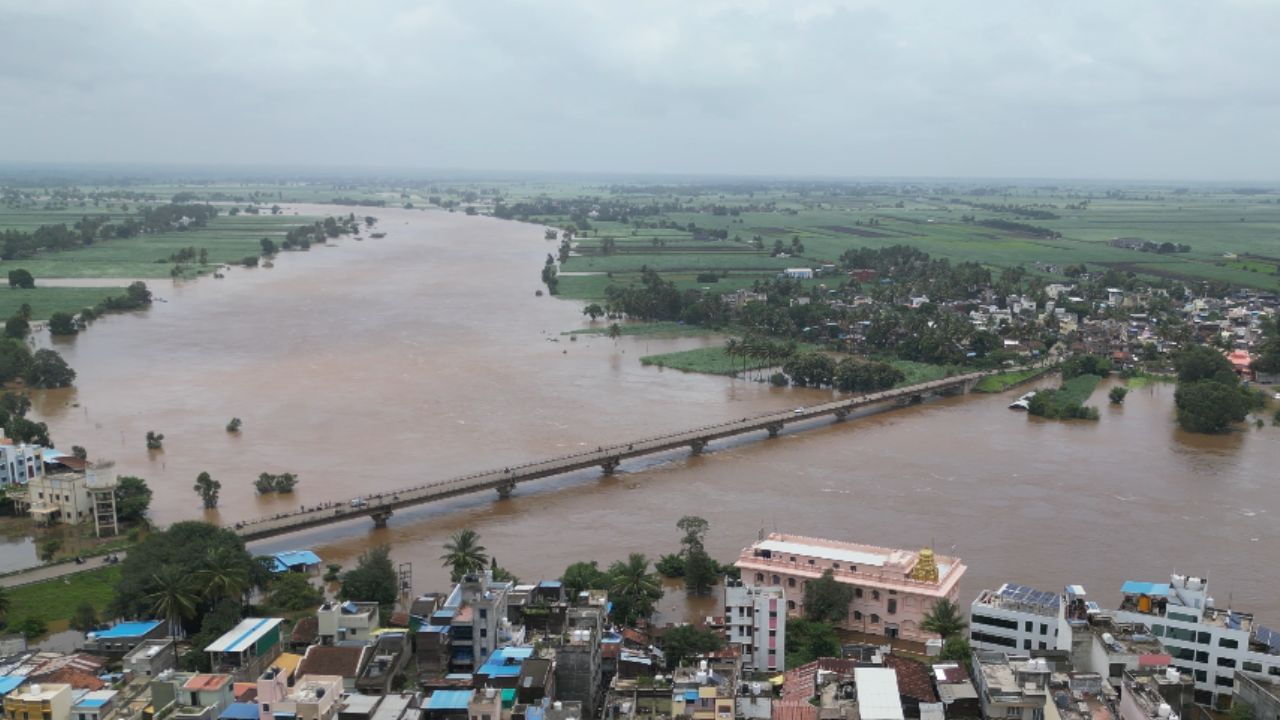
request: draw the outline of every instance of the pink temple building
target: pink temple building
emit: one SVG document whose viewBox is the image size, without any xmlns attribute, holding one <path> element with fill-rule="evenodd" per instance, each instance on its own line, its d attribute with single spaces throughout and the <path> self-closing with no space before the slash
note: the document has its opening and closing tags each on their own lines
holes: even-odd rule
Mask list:
<svg viewBox="0 0 1280 720">
<path fill-rule="evenodd" d="M 852 586 L 854 593 L 843 628 L 851 630 L 922 642 L 937 636 L 920 629 L 920 623 L 936 602 L 944 597 L 957 603 L 959 582 L 966 569 L 959 558 L 936 555 L 928 548 L 916 552 L 799 536 L 772 533 L 766 538 L 744 549 L 735 564 L 741 571 L 742 580 L 749 584 L 785 587 L 789 614 L 802 614 L 805 584 L 831 569 L 836 580 Z"/>
</svg>

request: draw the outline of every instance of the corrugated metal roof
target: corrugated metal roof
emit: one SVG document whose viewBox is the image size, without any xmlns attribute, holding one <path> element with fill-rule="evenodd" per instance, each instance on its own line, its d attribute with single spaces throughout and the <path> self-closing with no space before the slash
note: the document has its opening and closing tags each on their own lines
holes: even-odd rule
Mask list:
<svg viewBox="0 0 1280 720">
<path fill-rule="evenodd" d="M 457 709 L 466 710 L 474 693 L 472 690 L 437 690 L 432 693 L 427 706 L 429 710 L 442 710 Z"/>
<path fill-rule="evenodd" d="M 282 622 L 282 618 L 245 618 L 234 628 L 205 648 L 206 652 L 241 652 L 250 647 L 270 631 Z"/>
<path fill-rule="evenodd" d="M 860 717 L 864 720 L 905 720 L 898 688 L 896 672 L 889 668 L 855 668 L 854 672 Z"/>
<path fill-rule="evenodd" d="M 106 638 L 110 639 L 139 637 L 145 635 L 161 625 L 161 621 L 133 621 L 120 623 L 106 630 L 94 632 L 94 638 Z"/>
</svg>

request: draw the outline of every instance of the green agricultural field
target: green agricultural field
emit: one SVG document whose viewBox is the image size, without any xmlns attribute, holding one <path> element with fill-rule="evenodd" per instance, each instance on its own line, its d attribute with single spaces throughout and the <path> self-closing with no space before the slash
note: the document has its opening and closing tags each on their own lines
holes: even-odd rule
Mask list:
<svg viewBox="0 0 1280 720">
<path fill-rule="evenodd" d="M 125 295 L 125 287 L 40 287 L 33 289 L 0 288 L 0 320 L 9 318 L 16 314 L 23 304 L 31 305 L 31 320 L 47 320 L 55 312 L 77 313 L 87 307 L 92 307 L 108 297 Z"/>
<path fill-rule="evenodd" d="M 622 336 L 667 337 L 688 337 L 703 336 L 716 332 L 704 327 L 673 322 L 632 322 L 618 325 Z M 595 335 L 606 336 L 612 323 L 602 320 L 597 322 L 597 327 L 579 329 L 561 333 L 563 335 Z"/>
<path fill-rule="evenodd" d="M 902 372 L 907 377 L 895 387 L 902 387 L 937 380 L 954 375 L 972 372 L 973 368 L 947 365 L 940 365 L 897 359 L 888 359 L 887 362 Z"/>
<path fill-rule="evenodd" d="M 770 366 L 770 362 L 728 355 L 723 346 L 709 347 L 640 357 L 641 365 L 669 368 L 689 372 L 731 376 L 746 370 L 757 369 Z"/>
</svg>

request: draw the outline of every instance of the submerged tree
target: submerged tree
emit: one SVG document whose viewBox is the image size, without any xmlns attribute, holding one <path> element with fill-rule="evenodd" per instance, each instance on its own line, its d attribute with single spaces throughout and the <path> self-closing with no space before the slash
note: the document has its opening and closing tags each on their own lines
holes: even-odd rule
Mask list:
<svg viewBox="0 0 1280 720">
<path fill-rule="evenodd" d="M 192 490 L 201 497 L 205 509 L 216 509 L 218 502 L 221 485 L 219 481 L 212 479 L 208 472 L 201 472 L 198 476 Z"/>
</svg>

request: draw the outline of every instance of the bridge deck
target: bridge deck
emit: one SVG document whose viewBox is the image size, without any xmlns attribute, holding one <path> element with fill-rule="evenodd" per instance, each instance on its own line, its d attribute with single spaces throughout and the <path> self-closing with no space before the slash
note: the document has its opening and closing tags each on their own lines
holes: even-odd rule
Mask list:
<svg viewBox="0 0 1280 720">
<path fill-rule="evenodd" d="M 762 430 L 775 434 L 786 425 L 833 415 L 838 416 L 868 406 L 956 388 L 965 388 L 991 372 L 975 372 L 880 392 L 865 394 L 808 407 L 756 416 L 639 440 L 505 468 L 486 471 L 320 506 L 234 524 L 234 531 L 247 540 L 260 539 L 363 517 L 384 521 L 394 510 L 486 490 L 510 491 L 516 484 L 593 467 L 604 467 L 607 473 L 624 460 Z"/>
</svg>

